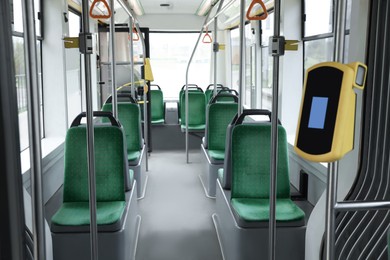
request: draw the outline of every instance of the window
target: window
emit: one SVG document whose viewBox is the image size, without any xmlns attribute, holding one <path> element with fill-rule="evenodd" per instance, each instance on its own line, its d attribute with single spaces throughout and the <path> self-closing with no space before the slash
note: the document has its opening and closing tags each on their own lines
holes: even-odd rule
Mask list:
<svg viewBox="0 0 390 260">
<path fill-rule="evenodd" d="M 304 71 L 305 71 L 312 66 L 321 62 L 330 61 L 333 59 L 333 40 L 332 36 L 327 38 L 322 39 L 307 41 L 305 41 L 304 44 L 305 51 L 304 56 Z"/>
<path fill-rule="evenodd" d="M 304 33 L 306 37 L 310 36 L 323 34 L 332 32 L 333 21 L 332 10 L 333 7 L 332 0 L 320 0 L 322 1 L 314 0 L 305 0 L 305 16 L 306 20 L 304 26 Z"/>
<path fill-rule="evenodd" d="M 67 112 L 68 127 L 72 123 L 73 119 L 82 111 L 82 106 L 81 73 L 81 60 L 80 53 L 78 48 L 66 48 L 65 50 L 66 76 Z M 81 16 L 72 11 L 69 11 L 68 16 L 68 33 L 69 37 L 78 37 L 80 32 L 81 22 Z"/>
<path fill-rule="evenodd" d="M 14 52 L 15 74 L 17 93 L 17 98 L 19 118 L 19 131 L 21 152 L 29 147 L 28 122 L 28 113 L 27 92 L 26 69 L 26 65 L 24 53 L 24 48 L 22 9 L 22 4 L 21 0 L 13 0 L 13 42 Z M 43 124 L 44 120 L 43 109 L 42 72 L 41 53 L 41 44 L 42 38 L 40 37 L 41 33 L 41 26 L 40 22 L 37 18 L 40 11 L 40 0 L 34 0 L 34 4 L 36 15 L 36 32 L 38 36 L 37 45 L 38 70 L 39 76 L 39 89 L 41 120 L 41 137 L 44 138 L 44 131 Z"/>
<path fill-rule="evenodd" d="M 273 71 L 273 61 L 272 56 L 269 55 L 269 50 L 268 46 L 269 42 L 269 37 L 273 35 L 274 31 L 273 25 L 274 23 L 274 13 L 270 13 L 268 19 L 261 22 L 262 29 L 261 42 L 261 53 L 262 51 L 261 57 L 262 61 L 261 62 L 261 78 L 262 76 L 261 85 L 261 105 L 263 109 L 272 110 L 272 93 Z"/>
<path fill-rule="evenodd" d="M 256 96 L 254 92 L 256 85 L 255 79 L 256 63 L 256 54 L 255 41 L 252 33 L 251 24 L 247 24 L 245 27 L 245 33 L 246 45 L 245 50 L 246 54 L 245 63 L 245 87 L 242 94 L 243 103 L 246 107 L 251 108 L 256 105 L 252 102 L 252 96 L 254 97 Z"/>
<path fill-rule="evenodd" d="M 175 33 L 150 33 L 150 54 L 154 80 L 153 84 L 158 84 L 162 89 L 164 93 L 164 98 L 171 99 L 178 99 L 180 90 L 186 82 L 186 71 L 189 59 L 193 50 L 196 41 L 198 37 L 198 33 Z M 196 84 L 204 90 L 210 83 L 211 77 L 210 78 L 211 69 L 210 64 L 212 45 L 210 44 L 199 43 L 199 45 L 192 62 L 189 73 L 188 84 Z"/>
<path fill-rule="evenodd" d="M 13 31 L 16 32 L 20 32 L 20 33 L 24 32 L 23 28 L 22 9 L 22 4 L 21 0 L 13 0 Z M 41 23 L 41 0 L 34 0 L 34 5 L 36 29 L 36 35 L 40 37 L 42 36 Z"/>
<path fill-rule="evenodd" d="M 230 36 L 231 56 L 231 84 L 233 85 L 230 87 L 238 91 L 239 89 L 239 72 L 240 56 L 239 35 L 239 28 L 237 28 L 230 31 Z"/>
<path fill-rule="evenodd" d="M 306 0 L 305 3 L 305 15 L 306 19 L 304 22 L 304 39 L 303 37 L 304 45 L 304 69 L 305 71 L 312 66 L 321 62 L 329 61 L 333 60 L 334 45 L 333 36 L 333 0 L 328 0 L 324 1 Z M 345 43 L 345 61 L 348 61 L 349 33 L 351 14 L 351 0 L 347 0 L 346 34 Z"/>
</svg>

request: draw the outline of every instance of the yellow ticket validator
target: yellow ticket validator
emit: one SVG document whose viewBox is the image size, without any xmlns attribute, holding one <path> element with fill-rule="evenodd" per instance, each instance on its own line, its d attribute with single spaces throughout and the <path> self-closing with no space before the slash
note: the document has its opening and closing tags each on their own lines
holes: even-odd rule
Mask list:
<svg viewBox="0 0 390 260">
<path fill-rule="evenodd" d="M 362 89 L 364 88 L 367 71 L 367 67 L 363 64 L 358 62 L 347 64 L 343 64 L 335 62 L 325 62 L 315 65 L 307 70 L 300 112 L 294 149 L 298 155 L 310 161 L 317 162 L 332 162 L 340 159 L 347 153 L 353 149 L 354 132 L 356 99 L 354 88 Z"/>
</svg>

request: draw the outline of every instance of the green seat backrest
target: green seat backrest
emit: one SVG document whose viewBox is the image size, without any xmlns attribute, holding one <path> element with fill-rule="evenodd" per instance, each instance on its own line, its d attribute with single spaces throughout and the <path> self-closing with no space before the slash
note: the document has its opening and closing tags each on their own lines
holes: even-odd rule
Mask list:
<svg viewBox="0 0 390 260">
<path fill-rule="evenodd" d="M 210 100 L 213 98 L 213 94 L 214 90 L 213 89 L 209 89 L 205 91 L 206 101 L 206 105 L 209 104 Z M 234 102 L 234 98 L 230 97 L 220 97 L 218 101 Z M 217 88 L 217 93 L 232 93 L 228 90 L 230 89 L 223 89 Z"/>
<path fill-rule="evenodd" d="M 182 100 L 185 100 L 185 90 L 181 90 L 179 93 L 179 97 L 178 110 L 178 114 L 179 118 L 181 118 L 181 114 Z M 204 93 L 201 91 L 203 90 L 198 89 L 190 88 L 188 90 L 189 93 L 196 92 Z M 184 95 L 184 99 L 183 97 Z"/>
<path fill-rule="evenodd" d="M 225 150 L 226 135 L 226 131 L 227 127 L 237 113 L 238 109 L 238 103 L 225 103 L 214 103 L 209 105 L 207 109 L 208 110 L 207 123 L 206 130 L 207 144 L 209 150 Z"/>
<path fill-rule="evenodd" d="M 125 188 L 124 177 L 127 171 L 127 161 L 124 155 L 124 136 L 121 128 L 105 125 L 103 126 L 95 126 L 94 130 L 96 186 L 96 191 L 97 201 L 101 202 L 110 201 L 125 201 Z M 77 127 L 73 127 L 68 130 L 65 142 L 65 173 L 63 202 L 85 202 L 89 201 L 88 168 L 87 152 L 86 129 L 85 125 Z"/>
<path fill-rule="evenodd" d="M 269 198 L 270 168 L 271 131 L 271 124 L 245 124 L 236 126 L 233 130 L 232 137 L 232 152 L 231 156 L 232 162 L 232 198 L 255 198 L 262 199 Z M 283 127 L 279 125 L 278 130 L 279 139 L 278 140 L 278 159 L 277 194 L 277 198 L 290 198 L 290 188 L 289 173 L 288 156 L 286 132 Z"/>
<path fill-rule="evenodd" d="M 127 148 L 128 152 L 134 151 L 138 151 L 142 149 L 141 125 L 141 121 L 140 108 L 138 104 L 130 103 L 118 103 L 118 118 L 124 129 L 126 138 Z M 107 103 L 103 105 L 102 111 L 112 111 L 112 103 Z"/>
<path fill-rule="evenodd" d="M 213 95 L 213 91 L 215 90 L 211 89 L 207 89 L 205 92 L 206 101 L 206 105 L 208 104 L 211 99 Z"/>
<path fill-rule="evenodd" d="M 163 92 L 160 90 L 150 90 L 151 96 L 151 121 L 164 119 L 165 113 L 164 109 Z"/>
<path fill-rule="evenodd" d="M 190 126 L 197 125 L 205 125 L 206 121 L 205 112 L 205 94 L 202 92 L 195 91 L 197 92 L 189 92 L 188 94 L 189 108 L 188 110 L 189 114 L 189 119 L 188 123 Z M 181 104 L 180 111 L 182 120 L 181 121 L 181 125 L 185 125 L 186 123 L 185 112 L 185 94 L 184 92 L 181 96 Z"/>
</svg>

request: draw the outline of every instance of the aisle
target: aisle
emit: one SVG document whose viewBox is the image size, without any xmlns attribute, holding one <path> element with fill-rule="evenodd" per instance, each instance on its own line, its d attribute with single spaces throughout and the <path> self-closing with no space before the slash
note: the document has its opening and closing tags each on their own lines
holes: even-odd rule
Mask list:
<svg viewBox="0 0 390 260">
<path fill-rule="evenodd" d="M 136 259 L 141 260 L 218 260 L 222 258 L 216 234 L 211 217 L 214 212 L 215 201 L 210 199 L 206 198 L 198 176 L 202 168 L 200 161 L 200 152 L 190 154 L 191 164 L 185 164 L 185 153 L 181 151 L 166 151 L 162 152 L 153 152 L 149 161 L 149 178 L 145 198 L 138 202 L 142 219 Z"/>
</svg>

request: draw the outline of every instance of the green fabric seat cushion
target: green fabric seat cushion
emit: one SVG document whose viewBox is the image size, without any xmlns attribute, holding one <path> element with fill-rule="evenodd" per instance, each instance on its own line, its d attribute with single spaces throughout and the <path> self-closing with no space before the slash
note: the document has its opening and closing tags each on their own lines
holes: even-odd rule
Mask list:
<svg viewBox="0 0 390 260">
<path fill-rule="evenodd" d="M 69 232 L 88 232 L 90 227 L 90 223 L 89 202 L 65 202 L 52 218 L 51 227 L 52 232 L 60 233 Z M 112 232 L 120 230 L 123 224 L 125 217 L 126 201 L 111 201 L 109 202 L 97 202 L 97 219 L 98 231 L 107 232 Z"/>
<path fill-rule="evenodd" d="M 232 198 L 231 203 L 232 207 L 240 217 L 243 220 L 249 222 L 268 222 L 269 218 L 269 199 L 263 199 L 241 198 Z M 305 214 L 300 208 L 289 199 L 277 199 L 276 206 L 276 222 L 291 222 L 304 221 Z"/>
<path fill-rule="evenodd" d="M 190 130 L 196 131 L 200 131 L 205 130 L 205 124 L 201 124 L 197 125 L 189 125 L 188 128 Z M 183 131 L 185 131 L 186 127 L 185 123 L 184 125 L 181 125 L 182 132 Z"/>
<path fill-rule="evenodd" d="M 208 155 L 214 160 L 224 160 L 225 156 L 225 151 L 223 150 L 214 150 L 208 149 Z"/>
<path fill-rule="evenodd" d="M 218 169 L 218 178 L 221 184 L 222 184 L 224 175 L 224 170 L 225 169 L 222 168 Z"/>
<path fill-rule="evenodd" d="M 153 124 L 163 124 L 165 122 L 164 119 L 155 119 L 157 120 L 152 119 L 151 122 Z"/>
<path fill-rule="evenodd" d="M 129 151 L 128 149 L 127 154 L 128 161 L 131 161 L 138 160 L 141 154 L 141 152 L 139 151 Z"/>
</svg>

